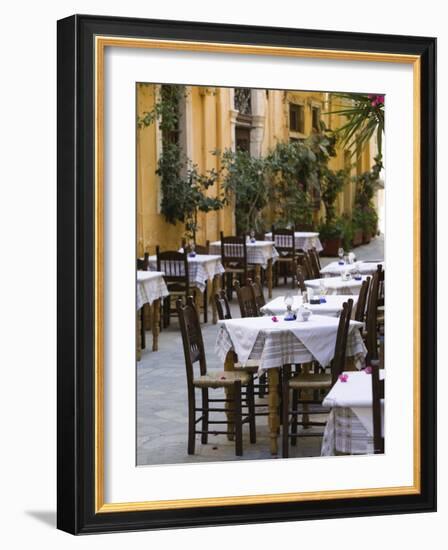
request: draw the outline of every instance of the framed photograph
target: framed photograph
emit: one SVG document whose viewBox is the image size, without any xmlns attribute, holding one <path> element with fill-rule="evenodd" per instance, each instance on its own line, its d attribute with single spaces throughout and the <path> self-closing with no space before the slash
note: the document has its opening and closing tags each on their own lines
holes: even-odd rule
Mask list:
<svg viewBox="0 0 448 550">
<path fill-rule="evenodd" d="M 436 507 L 436 310 L 435 110 L 436 40 L 432 38 L 75 15 L 58 22 L 58 528 L 74 534 L 435 511 Z"/>
</svg>

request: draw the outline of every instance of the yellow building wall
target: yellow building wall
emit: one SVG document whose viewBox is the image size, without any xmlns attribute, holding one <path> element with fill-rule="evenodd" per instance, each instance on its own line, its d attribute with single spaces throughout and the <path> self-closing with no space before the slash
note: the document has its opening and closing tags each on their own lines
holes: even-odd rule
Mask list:
<svg viewBox="0 0 448 550">
<path fill-rule="evenodd" d="M 161 142 L 157 126 L 153 124 L 147 127 L 137 129 L 137 254 L 142 255 L 144 251 L 154 254 L 157 243 L 163 249 L 178 249 L 185 232 L 183 223 L 174 225 L 167 223 L 160 211 L 161 192 L 160 179 L 155 173 L 161 149 Z M 219 156 L 212 153 L 217 149 L 221 151 L 232 147 L 234 130 L 232 126 L 233 92 L 231 88 L 193 87 L 186 87 L 187 120 L 188 155 L 201 172 L 213 169 L 219 170 Z M 318 106 L 321 110 L 321 117 L 328 128 L 334 129 L 345 123 L 341 115 L 325 114 L 337 108 L 331 95 L 325 93 L 270 90 L 263 95 L 264 127 L 260 154 L 265 155 L 280 141 L 288 141 L 292 138 L 306 138 L 312 133 L 312 106 Z M 232 204 L 219 211 L 199 214 L 199 228 L 197 234 L 197 242 L 202 245 L 208 240 L 217 240 L 221 231 L 228 235 L 235 232 L 234 210 Z M 353 176 L 371 168 L 370 148 L 366 147 L 357 159 L 339 146 L 337 156 L 330 161 L 331 169 L 339 169 L 349 166 Z M 153 109 L 157 91 L 155 85 L 139 84 L 137 88 L 137 117 L 142 116 Z M 298 135 L 289 131 L 289 102 L 304 105 L 304 135 Z M 355 195 L 355 183 L 351 181 L 337 199 L 336 208 L 338 214 L 351 213 Z M 324 205 L 315 215 L 315 222 L 325 216 Z M 216 195 L 218 189 L 210 188 L 209 195 Z"/>
</svg>

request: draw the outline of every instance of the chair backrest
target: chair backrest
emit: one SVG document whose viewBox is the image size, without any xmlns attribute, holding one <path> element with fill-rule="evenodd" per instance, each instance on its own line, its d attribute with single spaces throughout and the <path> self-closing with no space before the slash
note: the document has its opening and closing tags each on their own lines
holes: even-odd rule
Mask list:
<svg viewBox="0 0 448 550">
<path fill-rule="evenodd" d="M 306 289 L 304 272 L 304 268 L 301 266 L 297 266 L 297 274 L 296 272 L 297 282 L 298 286 L 301 292 L 304 292 L 308 289 Z"/>
<path fill-rule="evenodd" d="M 381 399 L 384 399 L 384 379 L 380 380 L 379 374 L 380 372 L 379 365 L 375 363 L 371 366 L 372 372 L 371 371 L 372 391 L 372 405 L 373 427 L 374 451 L 375 454 L 380 454 L 384 453 L 384 438 L 382 432 L 382 420 Z"/>
<path fill-rule="evenodd" d="M 205 244 L 206 245 L 202 245 L 195 243 L 195 252 L 198 254 L 209 254 L 209 248 L 210 242 L 208 239 Z M 188 253 L 191 251 L 191 247 L 188 243 L 187 245 L 186 239 L 182 239 L 181 244 L 182 249 Z"/>
<path fill-rule="evenodd" d="M 220 290 L 217 294 L 214 295 L 215 304 L 219 320 L 231 319 L 232 318 L 230 310 L 229 302 L 228 302 L 226 294 L 224 290 Z"/>
<path fill-rule="evenodd" d="M 259 278 L 257 278 L 253 281 L 248 278 L 248 285 L 252 288 L 253 297 L 257 307 L 259 317 L 262 316 L 261 309 L 266 303 L 263 290 L 263 287 Z"/>
<path fill-rule="evenodd" d="M 221 261 L 224 267 L 232 267 L 242 269 L 247 273 L 247 250 L 245 237 L 231 236 L 224 237 L 223 232 L 220 233 L 221 246 Z"/>
<path fill-rule="evenodd" d="M 250 285 L 246 285 L 241 287 L 238 281 L 235 281 L 235 284 L 234 284 L 237 295 L 239 305 L 240 309 L 241 317 L 258 317 L 259 315 L 258 308 L 254 296 L 253 290 Z"/>
<path fill-rule="evenodd" d="M 146 252 L 144 254 L 144 259 L 137 258 L 137 270 L 146 271 L 150 270 L 149 269 L 149 254 L 150 253 Z"/>
<path fill-rule="evenodd" d="M 187 252 L 169 251 L 160 252 L 159 246 L 156 247 L 157 265 L 157 270 L 163 272 L 165 281 L 169 286 L 174 284 L 178 287 L 184 288 L 188 295 L 189 285 L 189 269 L 187 256 Z"/>
<path fill-rule="evenodd" d="M 332 384 L 336 383 L 339 375 L 344 371 L 346 363 L 346 352 L 348 335 L 353 304 L 353 300 L 349 298 L 348 302 L 344 302 L 340 316 L 335 347 L 335 354 L 331 364 Z"/>
<path fill-rule="evenodd" d="M 383 270 L 381 265 L 378 265 L 379 269 L 379 279 L 378 300 L 378 306 L 384 306 L 385 291 L 385 287 L 384 283 L 385 279 L 385 271 Z"/>
<path fill-rule="evenodd" d="M 368 291 L 371 278 L 369 276 L 362 284 L 358 298 L 355 315 L 355 320 L 360 322 L 364 322 L 365 318 L 365 313 Z"/>
<path fill-rule="evenodd" d="M 303 257 L 303 264 L 305 280 L 317 278 L 320 278 L 320 273 L 316 276 L 314 272 L 314 271 L 309 254 L 305 250 Z"/>
<path fill-rule="evenodd" d="M 368 352 L 366 359 L 367 362 L 378 359 L 378 353 L 377 314 L 379 287 L 382 268 L 380 264 L 377 270 L 373 276 L 370 283 L 366 317 L 366 329 L 367 333 L 366 340 L 366 345 Z"/>
<path fill-rule="evenodd" d="M 194 377 L 194 363 L 199 362 L 200 375 L 204 375 L 207 373 L 205 351 L 199 317 L 193 298 L 189 296 L 185 305 L 180 297 L 176 302 L 176 306 L 179 318 L 183 345 L 187 376 L 187 380 L 190 391 Z"/>
<path fill-rule="evenodd" d="M 308 252 L 309 256 L 312 266 L 315 278 L 317 278 L 321 277 L 320 271 L 321 269 L 321 265 L 319 255 L 316 249 L 313 246 Z"/>
<path fill-rule="evenodd" d="M 272 238 L 275 247 L 277 251 L 281 256 L 285 256 L 295 258 L 295 237 L 293 229 L 276 229 L 272 226 Z"/>
</svg>

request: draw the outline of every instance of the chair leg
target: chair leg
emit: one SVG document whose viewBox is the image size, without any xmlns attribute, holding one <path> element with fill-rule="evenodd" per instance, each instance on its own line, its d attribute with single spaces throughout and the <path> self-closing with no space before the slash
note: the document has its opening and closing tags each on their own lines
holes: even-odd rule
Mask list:
<svg viewBox="0 0 448 550">
<path fill-rule="evenodd" d="M 194 387 L 188 393 L 188 454 L 193 455 L 195 451 L 195 398 Z"/>
<path fill-rule="evenodd" d="M 203 311 L 204 323 L 207 323 L 208 321 L 208 283 L 206 280 L 205 286 L 206 284 L 205 289 L 203 295 Z"/>
<path fill-rule="evenodd" d="M 232 273 L 230 272 L 226 273 L 225 274 L 225 279 L 226 295 L 228 300 L 231 301 L 232 299 Z"/>
<path fill-rule="evenodd" d="M 296 288 L 296 280 L 297 266 L 297 262 L 295 261 L 293 261 L 291 265 L 292 272 L 291 277 L 291 288 L 294 289 Z"/>
<path fill-rule="evenodd" d="M 202 391 L 202 409 L 203 407 L 202 416 L 202 425 L 201 444 L 208 444 L 208 433 L 209 417 L 209 403 L 208 388 L 204 388 L 200 391 Z"/>
<path fill-rule="evenodd" d="M 140 311 L 141 319 L 141 325 L 140 329 L 141 333 L 141 348 L 142 350 L 146 348 L 146 341 L 145 326 L 145 322 L 144 307 L 143 305 Z"/>
<path fill-rule="evenodd" d="M 288 367 L 284 367 L 283 372 L 282 395 L 282 458 L 289 458 L 289 381 L 290 375 Z"/>
<path fill-rule="evenodd" d="M 294 411 L 292 415 L 291 424 L 291 432 L 292 434 L 297 434 L 298 420 L 298 413 L 297 415 L 298 407 L 298 390 L 293 390 L 292 393 L 292 410 Z M 297 442 L 297 436 L 293 435 L 291 439 L 291 446 L 295 446 Z"/>
<path fill-rule="evenodd" d="M 259 377 L 258 394 L 259 398 L 263 398 L 266 392 L 267 377 L 265 372 L 264 374 Z"/>
<path fill-rule="evenodd" d="M 235 452 L 237 456 L 243 456 L 242 431 L 242 415 L 241 392 L 241 382 L 236 380 L 234 391 L 234 405 L 235 413 L 234 411 L 235 446 Z"/>
<path fill-rule="evenodd" d="M 247 386 L 246 391 L 248 409 L 249 419 L 250 443 L 255 445 L 256 441 L 256 435 L 255 412 L 255 407 L 254 388 L 254 384 L 252 378 L 250 382 Z"/>
</svg>

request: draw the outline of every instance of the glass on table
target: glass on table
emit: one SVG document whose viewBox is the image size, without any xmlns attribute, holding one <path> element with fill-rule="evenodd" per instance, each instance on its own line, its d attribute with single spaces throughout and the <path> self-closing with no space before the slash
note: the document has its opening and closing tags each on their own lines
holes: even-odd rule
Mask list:
<svg viewBox="0 0 448 550">
<path fill-rule="evenodd" d="M 287 321 L 295 319 L 295 317 L 292 311 L 293 299 L 293 298 L 292 294 L 288 293 L 285 296 L 284 301 L 287 309 L 284 318 Z"/>
<path fill-rule="evenodd" d="M 188 256 L 190 257 L 194 257 L 196 256 L 195 247 L 195 243 L 192 239 L 189 243 L 189 251 Z"/>
<path fill-rule="evenodd" d="M 255 235 L 255 231 L 252 229 L 250 232 L 250 241 L 251 243 L 255 243 L 256 241 Z"/>
<path fill-rule="evenodd" d="M 343 265 L 344 263 L 344 256 L 345 252 L 343 248 L 341 246 L 338 250 L 339 261 L 338 262 L 339 265 Z"/>
</svg>

